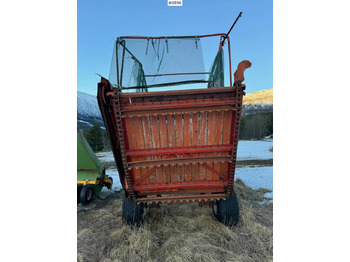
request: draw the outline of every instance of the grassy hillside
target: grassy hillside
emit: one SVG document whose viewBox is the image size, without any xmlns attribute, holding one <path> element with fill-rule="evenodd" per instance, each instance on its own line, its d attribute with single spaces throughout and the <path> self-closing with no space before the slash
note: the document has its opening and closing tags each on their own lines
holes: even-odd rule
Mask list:
<svg viewBox="0 0 350 262">
<path fill-rule="evenodd" d="M 273 89 L 265 89 L 267 90 L 263 90 L 247 94 L 243 97 L 243 103 L 244 105 L 257 104 L 273 104 Z"/>
</svg>

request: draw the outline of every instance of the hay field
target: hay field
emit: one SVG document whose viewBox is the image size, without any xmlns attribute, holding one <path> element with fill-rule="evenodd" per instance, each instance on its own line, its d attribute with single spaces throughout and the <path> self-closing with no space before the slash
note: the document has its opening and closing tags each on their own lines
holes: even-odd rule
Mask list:
<svg viewBox="0 0 350 262">
<path fill-rule="evenodd" d="M 245 186 L 239 178 L 234 185 L 239 199 L 240 209 L 240 221 L 236 227 L 229 228 L 218 222 L 213 215 L 211 207 L 199 207 L 197 203 L 187 204 L 161 205 L 160 209 L 154 208 L 148 209 L 141 227 L 132 227 L 122 224 L 121 213 L 121 193 L 115 192 L 104 200 L 95 198 L 90 205 L 94 205 L 93 209 L 78 212 L 78 226 L 77 239 L 78 261 L 141 261 L 162 261 L 166 262 L 197 261 L 272 261 L 273 253 L 273 203 L 266 203 L 262 205 L 255 202 L 264 200 L 263 196 L 268 190 L 261 189 L 253 190 Z"/>
</svg>

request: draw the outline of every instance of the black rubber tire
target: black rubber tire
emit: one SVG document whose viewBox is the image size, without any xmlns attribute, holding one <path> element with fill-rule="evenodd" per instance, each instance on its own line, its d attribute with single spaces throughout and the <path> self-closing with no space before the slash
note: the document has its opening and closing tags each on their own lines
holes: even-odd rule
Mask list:
<svg viewBox="0 0 350 262">
<path fill-rule="evenodd" d="M 83 185 L 77 185 L 77 202 L 79 205 L 80 201 L 80 194 L 83 187 Z"/>
<path fill-rule="evenodd" d="M 226 200 L 221 199 L 218 201 L 216 201 L 216 205 L 214 206 L 213 207 L 214 216 L 216 217 L 218 221 L 224 224 L 229 227 L 234 226 L 238 223 L 239 219 L 239 208 L 238 201 L 235 191 L 233 195 L 233 196 L 229 198 L 226 198 Z"/>
<path fill-rule="evenodd" d="M 142 207 L 140 203 L 139 206 L 137 203 L 133 201 L 129 198 L 124 195 L 123 194 L 122 209 L 122 222 L 125 223 L 133 225 L 137 225 L 141 222 L 144 210 L 143 205 Z"/>
<path fill-rule="evenodd" d="M 93 195 L 93 189 L 91 185 L 84 185 L 82 189 L 80 195 L 80 201 L 82 205 L 86 205 L 90 203 L 92 199 Z"/>
<path fill-rule="evenodd" d="M 106 186 L 108 189 L 112 189 L 113 183 L 113 181 L 112 177 L 109 177 L 109 178 L 111 181 L 111 183 L 106 183 Z"/>
</svg>

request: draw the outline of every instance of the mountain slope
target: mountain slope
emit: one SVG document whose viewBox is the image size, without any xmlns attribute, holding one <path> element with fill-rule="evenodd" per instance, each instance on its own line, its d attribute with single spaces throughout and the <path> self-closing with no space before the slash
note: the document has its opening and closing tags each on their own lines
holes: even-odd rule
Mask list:
<svg viewBox="0 0 350 262">
<path fill-rule="evenodd" d="M 94 123 L 98 123 L 103 129 L 105 127 L 104 126 L 101 114 L 98 105 L 96 96 L 91 95 L 81 92 L 77 91 L 77 119 L 78 127 L 82 129 L 88 129 L 92 127 Z"/>
<path fill-rule="evenodd" d="M 273 89 L 265 89 L 267 90 L 263 90 L 247 94 L 243 97 L 243 104 L 247 105 L 250 104 L 273 104 Z"/>
<path fill-rule="evenodd" d="M 273 112 L 273 89 L 266 89 L 268 90 L 263 90 L 247 94 L 243 97 L 243 107 L 242 114 L 245 115 L 249 115 L 259 113 L 269 113 Z"/>
</svg>

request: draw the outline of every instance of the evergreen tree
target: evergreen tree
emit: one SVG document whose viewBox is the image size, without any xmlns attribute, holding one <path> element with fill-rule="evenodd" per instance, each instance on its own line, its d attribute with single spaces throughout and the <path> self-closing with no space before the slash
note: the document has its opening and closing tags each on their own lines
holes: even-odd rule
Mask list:
<svg viewBox="0 0 350 262">
<path fill-rule="evenodd" d="M 104 147 L 103 142 L 103 137 L 102 130 L 99 124 L 97 123 L 95 123 L 92 128 L 88 131 L 85 137 L 86 137 L 86 139 L 90 145 L 91 147 L 95 152 L 103 150 Z"/>
</svg>

